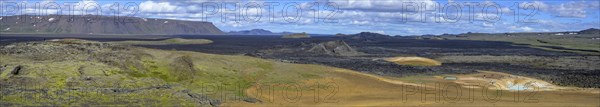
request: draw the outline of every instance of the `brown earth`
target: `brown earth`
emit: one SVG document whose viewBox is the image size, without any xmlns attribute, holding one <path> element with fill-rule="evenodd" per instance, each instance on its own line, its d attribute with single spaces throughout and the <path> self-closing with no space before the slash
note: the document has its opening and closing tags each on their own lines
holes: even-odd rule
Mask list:
<svg viewBox="0 0 600 107">
<path fill-rule="evenodd" d="M 564 90 L 542 91 L 521 91 L 495 90 L 483 88 L 474 88 L 462 87 L 466 84 L 461 84 L 454 81 L 450 81 L 434 77 L 424 77 L 417 79 L 402 79 L 402 81 L 398 79 L 374 76 L 347 70 L 338 70 L 330 72 L 336 75 L 328 78 L 307 80 L 301 85 L 299 85 L 301 91 L 293 90 L 278 89 L 272 90 L 273 94 L 269 94 L 267 88 L 255 86 L 245 91 L 251 96 L 259 99 L 263 102 L 256 103 L 240 102 L 226 103 L 223 106 L 287 106 L 291 105 L 298 106 L 591 106 L 596 106 L 600 105 L 600 96 L 598 89 L 578 89 Z M 487 85 L 475 85 L 474 87 L 484 87 Z M 497 93 L 501 93 L 500 97 L 496 97 Z"/>
</svg>

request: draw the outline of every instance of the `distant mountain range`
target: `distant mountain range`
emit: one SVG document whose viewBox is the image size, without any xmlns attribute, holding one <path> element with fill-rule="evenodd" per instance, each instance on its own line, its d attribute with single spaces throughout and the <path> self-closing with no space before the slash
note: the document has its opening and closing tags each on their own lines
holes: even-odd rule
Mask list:
<svg viewBox="0 0 600 107">
<path fill-rule="evenodd" d="M 276 36 L 294 34 L 294 32 L 274 32 L 263 29 L 258 29 L 224 32 L 219 29 L 210 22 L 196 21 L 190 21 L 163 19 L 142 18 L 134 17 L 122 17 L 106 16 L 84 15 L 75 16 L 61 15 L 35 16 L 31 15 L 20 15 L 16 16 L 0 16 L 0 33 L 7 34 L 132 34 L 155 35 L 239 35 Z M 594 28 L 579 31 L 553 32 L 533 32 L 507 33 L 508 34 L 552 34 L 557 33 L 574 34 L 600 34 L 600 29 Z M 363 32 L 358 34 L 348 35 L 338 34 L 338 36 L 350 37 L 356 39 L 362 39 L 385 38 L 390 35 L 379 34 L 367 32 Z M 307 34 L 313 36 L 331 36 L 327 34 Z M 468 33 L 459 35 L 480 34 L 489 34 L 487 33 Z M 444 34 L 448 36 L 452 34 Z M 419 35 L 422 36 L 429 36 L 427 35 Z"/>
<path fill-rule="evenodd" d="M 233 31 L 231 31 L 226 34 L 231 35 L 240 35 L 257 36 L 279 36 L 288 35 L 292 34 L 305 33 L 305 32 L 290 32 L 286 31 L 282 32 L 273 32 L 268 30 L 262 29 L 253 29 L 249 30 Z M 315 34 L 306 32 L 308 36 L 332 36 L 332 34 Z"/>
<path fill-rule="evenodd" d="M 470 35 L 487 34 L 505 34 L 507 35 L 512 34 L 516 35 L 525 34 L 539 34 L 537 35 L 550 34 L 558 35 L 567 34 L 600 34 L 600 29 L 592 28 L 588 28 L 590 29 L 587 29 L 579 31 L 563 31 L 545 32 L 520 32 L 502 33 L 475 33 L 467 32 L 469 33 L 456 34 L 459 35 Z M 452 34 L 444 34 L 441 36 L 446 35 L 454 35 Z M 431 35 L 434 36 L 438 36 L 436 35 Z"/>
<path fill-rule="evenodd" d="M 389 35 L 370 32 L 363 32 L 355 34 L 336 34 L 335 37 L 346 38 L 365 41 L 372 41 L 384 39 L 397 38 L 422 38 L 422 37 L 438 39 L 444 39 L 442 38 L 438 38 L 436 37 L 447 36 L 459 36 L 480 35 L 496 34 L 515 35 L 533 35 L 531 34 L 538 35 L 560 35 L 581 34 L 593 34 L 600 35 L 600 29 L 592 28 L 591 28 L 579 31 L 572 31 L 552 32 L 526 32 L 506 33 L 474 33 L 468 32 L 470 33 L 454 34 L 450 34 L 434 35 L 428 34 L 424 35 L 408 36 L 391 36 Z"/>
<path fill-rule="evenodd" d="M 167 19 L 152 19 L 148 18 L 126 17 L 102 16 L 89 15 L 81 16 L 55 15 L 42 16 L 22 15 L 16 16 L 0 16 L 0 32 L 3 33 L 32 34 L 137 34 L 160 35 L 224 35 L 225 33 L 223 32 L 210 22 L 194 21 L 171 20 Z"/>
<path fill-rule="evenodd" d="M 233 35 L 261 35 L 268 36 L 281 35 L 294 34 L 291 32 L 285 32 L 275 33 L 268 30 L 262 29 L 254 29 L 250 30 L 246 30 L 236 31 L 231 31 L 226 34 Z"/>
</svg>

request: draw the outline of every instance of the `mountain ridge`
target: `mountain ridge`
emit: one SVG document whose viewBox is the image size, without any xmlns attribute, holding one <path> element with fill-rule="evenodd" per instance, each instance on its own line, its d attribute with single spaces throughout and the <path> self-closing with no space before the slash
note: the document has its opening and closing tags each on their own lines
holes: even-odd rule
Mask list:
<svg viewBox="0 0 600 107">
<path fill-rule="evenodd" d="M 189 21 L 165 19 L 155 19 L 149 18 L 127 17 L 101 16 L 93 15 L 76 15 L 72 16 L 66 15 L 50 15 L 44 16 L 22 15 L 18 15 L 16 16 L 0 16 L 0 32 L 5 33 L 48 34 L 141 34 L 164 35 L 180 35 L 184 34 L 189 35 L 222 35 L 226 34 L 210 22 L 196 21 Z"/>
</svg>

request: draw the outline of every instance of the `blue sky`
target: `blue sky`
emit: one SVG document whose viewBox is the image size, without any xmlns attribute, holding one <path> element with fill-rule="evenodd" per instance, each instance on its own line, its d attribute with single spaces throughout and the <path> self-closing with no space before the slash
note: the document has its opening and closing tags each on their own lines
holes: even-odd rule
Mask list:
<svg viewBox="0 0 600 107">
<path fill-rule="evenodd" d="M 294 32 L 304 32 L 326 34 L 344 33 L 349 34 L 367 31 L 395 35 L 411 35 L 476 32 L 500 33 L 505 32 L 537 32 L 560 31 L 575 31 L 590 28 L 600 28 L 600 0 L 546 0 L 542 1 L 528 0 L 395 0 L 252 0 L 179 0 L 175 1 L 157 0 L 152 1 L 146 0 L 84 0 L 2 0 L 1 15 L 6 16 L 24 14 L 70 14 L 81 15 L 85 14 L 120 15 L 148 18 L 160 18 L 199 21 L 208 21 L 212 22 L 223 31 L 232 31 L 254 29 L 265 29 L 277 32 L 287 31 Z M 23 8 L 14 9 L 15 2 Z M 60 8 L 52 7 L 55 3 Z M 35 6 L 37 2 L 41 6 Z M 69 10 L 69 6 L 74 8 Z"/>
</svg>

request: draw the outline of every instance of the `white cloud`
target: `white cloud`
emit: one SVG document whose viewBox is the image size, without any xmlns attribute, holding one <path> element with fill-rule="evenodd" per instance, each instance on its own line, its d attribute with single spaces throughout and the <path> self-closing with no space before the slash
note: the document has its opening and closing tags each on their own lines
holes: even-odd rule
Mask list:
<svg viewBox="0 0 600 107">
<path fill-rule="evenodd" d="M 554 9 L 554 10 L 558 16 L 569 17 L 577 17 L 582 18 L 586 17 L 586 9 L 588 8 L 588 4 L 585 3 L 587 2 L 570 2 L 568 3 L 561 4 L 552 8 Z"/>
<path fill-rule="evenodd" d="M 83 11 L 99 9 L 101 8 L 98 3 L 99 2 L 97 2 L 93 0 L 82 0 L 84 1 L 79 1 L 74 8 L 77 11 Z"/>
<path fill-rule="evenodd" d="M 386 32 L 382 30 L 376 30 L 378 31 L 373 31 L 371 32 L 382 34 L 386 34 Z"/>
<path fill-rule="evenodd" d="M 409 8 L 403 9 L 403 5 L 411 5 L 411 3 L 417 4 L 417 5 L 421 6 L 425 5 L 426 6 L 428 10 L 436 8 L 433 6 L 438 3 L 437 2 L 430 0 L 329 0 L 329 2 L 332 2 L 336 4 L 342 9 L 353 10 L 374 11 L 417 11 L 413 8 Z"/>
<path fill-rule="evenodd" d="M 524 31 L 532 31 L 534 29 L 530 27 L 528 27 L 524 26 L 526 27 L 522 27 L 520 28 Z"/>
<path fill-rule="evenodd" d="M 591 9 L 594 10 L 598 10 L 599 5 L 598 2 L 590 1 L 571 1 L 564 3 L 552 5 L 539 1 L 534 1 L 532 2 L 524 2 L 520 4 L 520 8 L 527 8 L 532 9 L 530 8 L 534 7 L 542 11 L 548 12 L 554 16 L 565 17 L 585 18 L 587 15 L 587 10 Z"/>
<path fill-rule="evenodd" d="M 488 23 L 484 22 L 483 25 L 485 27 L 493 27 L 495 25 L 492 23 Z"/>
<path fill-rule="evenodd" d="M 243 0 L 188 0 L 185 2 L 192 3 L 198 3 L 213 2 L 231 2 L 229 3 L 234 2 L 240 2 Z"/>
<path fill-rule="evenodd" d="M 510 26 L 509 28 L 515 32 L 521 32 L 525 31 L 526 32 L 533 31 L 534 29 L 530 27 L 526 26 L 520 26 L 522 27 L 516 26 Z"/>
<path fill-rule="evenodd" d="M 371 23 L 368 21 L 361 21 L 355 20 L 351 22 L 353 23 L 351 24 L 362 25 L 367 25 Z"/>
<path fill-rule="evenodd" d="M 500 9 L 501 13 L 507 15 L 513 14 L 511 13 L 513 12 L 510 8 L 506 7 L 503 7 L 501 8 Z"/>
<path fill-rule="evenodd" d="M 549 5 L 543 2 L 539 1 L 534 1 L 532 2 L 523 2 L 519 4 L 519 7 L 522 8 L 530 8 L 534 7 L 541 10 L 546 10 L 551 9 L 548 7 L 550 7 Z"/>
<path fill-rule="evenodd" d="M 169 2 L 158 2 L 150 1 L 147 1 L 140 3 L 139 8 L 140 6 L 140 11 L 143 12 L 161 13 L 174 12 L 177 10 L 178 6 L 173 5 Z"/>
</svg>

